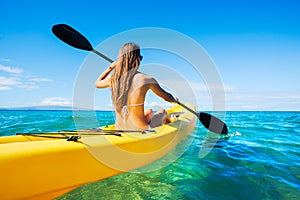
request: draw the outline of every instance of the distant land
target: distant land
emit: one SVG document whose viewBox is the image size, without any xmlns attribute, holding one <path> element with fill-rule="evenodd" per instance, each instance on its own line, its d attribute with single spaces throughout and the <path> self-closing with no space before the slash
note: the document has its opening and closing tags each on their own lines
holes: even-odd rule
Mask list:
<svg viewBox="0 0 300 200">
<path fill-rule="evenodd" d="M 92 110 L 94 109 L 80 108 L 74 108 L 71 106 L 32 106 L 30 107 L 9 107 L 1 108 L 0 106 L 0 110 L 29 110 L 27 111 L 34 110 Z"/>
</svg>

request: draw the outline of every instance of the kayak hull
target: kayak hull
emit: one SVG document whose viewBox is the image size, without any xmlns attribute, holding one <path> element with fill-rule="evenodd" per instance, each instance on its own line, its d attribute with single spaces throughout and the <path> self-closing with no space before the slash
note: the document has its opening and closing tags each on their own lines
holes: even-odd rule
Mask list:
<svg viewBox="0 0 300 200">
<path fill-rule="evenodd" d="M 182 113 L 178 119 L 174 122 L 160 127 L 154 128 L 155 132 L 148 132 L 144 134 L 135 132 L 121 132 L 121 136 L 97 134 L 88 130 L 75 132 L 81 138 L 76 141 L 68 141 L 65 139 L 47 138 L 34 136 L 27 136 L 21 135 L 2 137 L 0 139 L 0 174 L 1 172 L 0 193 L 1 199 L 52 199 L 80 186 L 84 184 L 96 181 L 103 179 L 144 166 L 162 157 L 176 147 L 178 143 L 190 133 L 194 129 L 196 122 L 196 117 L 178 105 L 168 110 L 169 113 L 176 112 Z M 59 132 L 61 133 L 44 134 L 48 136 L 59 137 L 62 133 L 65 136 L 74 135 L 74 132 Z M 114 130 L 114 125 L 103 127 L 107 131 Z M 190 103 L 188 107 L 193 107 Z"/>
</svg>

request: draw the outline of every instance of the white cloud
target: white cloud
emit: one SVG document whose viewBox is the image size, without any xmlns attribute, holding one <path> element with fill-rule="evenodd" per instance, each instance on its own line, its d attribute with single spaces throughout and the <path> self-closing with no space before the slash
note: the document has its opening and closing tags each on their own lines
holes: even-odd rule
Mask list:
<svg viewBox="0 0 300 200">
<path fill-rule="evenodd" d="M 17 87 L 29 90 L 39 89 L 39 86 L 34 83 L 29 82 L 25 84 L 23 84 Z"/>
<path fill-rule="evenodd" d="M 39 77 L 25 76 L 21 74 L 24 71 L 20 68 L 14 68 L 6 66 L 4 66 L 0 64 L 0 71 L 5 71 L 3 72 L 11 73 L 11 76 L 0 76 L 0 91 L 11 90 L 15 88 L 20 88 L 24 89 L 29 90 L 39 89 L 40 88 L 37 84 L 41 82 L 51 82 L 53 81 L 47 78 Z M 16 77 L 13 76 L 17 74 L 19 75 Z"/>
<path fill-rule="evenodd" d="M 16 74 L 21 74 L 23 71 L 23 69 L 15 67 L 15 68 L 9 66 L 5 66 L 0 64 L 0 70 L 6 72 Z"/>
<path fill-rule="evenodd" d="M 22 88 L 29 90 L 39 89 L 40 88 L 37 84 L 41 82 L 52 82 L 52 80 L 46 78 L 36 77 L 34 78 L 28 77 L 27 76 L 25 80 L 24 78 L 24 83 L 20 86 L 17 87 Z"/>
<path fill-rule="evenodd" d="M 38 82 L 52 82 L 52 80 L 46 78 L 42 78 L 36 77 L 38 78 L 32 78 L 28 79 L 31 81 Z"/>
<path fill-rule="evenodd" d="M 6 90 L 10 90 L 13 89 L 14 86 L 19 86 L 21 83 L 18 78 L 12 77 L 8 77 L 0 76 L 0 90 L 2 91 Z"/>
<path fill-rule="evenodd" d="M 146 108 L 159 108 L 157 109 L 161 108 L 165 108 L 169 107 L 171 107 L 169 106 L 173 104 L 166 102 L 161 101 L 163 102 L 151 101 L 153 102 L 146 102 L 145 105 Z"/>
<path fill-rule="evenodd" d="M 18 85 L 22 83 L 18 81 L 20 80 L 17 78 L 12 77 L 8 77 L 0 76 L 0 85 Z"/>
<path fill-rule="evenodd" d="M 20 88 L 24 89 L 29 90 L 39 89 L 39 87 L 35 82 L 31 82 L 26 80 L 21 80 L 21 78 L 12 77 L 8 77 L 0 76 L 0 89 L 1 91 L 14 89 L 15 88 Z"/>
<path fill-rule="evenodd" d="M 8 86 L 4 86 L 0 85 L 0 91 L 11 90 L 12 88 Z"/>
<path fill-rule="evenodd" d="M 66 98 L 60 97 L 47 97 L 49 98 L 44 98 L 41 104 L 44 105 L 59 106 L 72 106 L 72 101 L 69 101 L 71 100 Z"/>
</svg>

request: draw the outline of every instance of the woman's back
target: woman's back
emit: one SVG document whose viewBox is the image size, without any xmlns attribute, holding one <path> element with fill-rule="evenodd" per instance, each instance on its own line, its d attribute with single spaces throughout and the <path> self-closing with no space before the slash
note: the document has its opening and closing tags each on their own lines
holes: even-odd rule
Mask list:
<svg viewBox="0 0 300 200">
<path fill-rule="evenodd" d="M 126 43 L 121 47 L 117 61 L 113 63 L 99 76 L 95 83 L 96 88 L 103 88 L 110 87 L 112 94 L 112 99 L 116 112 L 116 127 L 119 129 L 136 129 L 143 130 L 163 124 L 168 116 L 165 111 L 154 115 L 151 109 L 144 111 L 144 104 L 147 91 L 150 89 L 158 96 L 169 102 L 176 102 L 176 99 L 170 94 L 161 88 L 155 79 L 147 75 L 137 71 L 143 58 L 140 54 L 140 49 L 138 45 L 133 43 Z M 109 75 L 113 70 L 114 71 L 113 75 Z"/>
<path fill-rule="evenodd" d="M 155 82 L 153 78 L 145 74 L 138 72 L 134 75 L 134 76 L 132 80 L 130 88 L 128 92 L 127 104 L 122 107 L 124 108 L 120 108 L 116 110 L 116 124 L 117 128 L 122 129 L 139 129 L 143 130 L 148 128 L 148 122 L 144 114 L 144 104 L 146 96 L 147 91 L 151 88 L 151 84 L 155 84 Z"/>
</svg>

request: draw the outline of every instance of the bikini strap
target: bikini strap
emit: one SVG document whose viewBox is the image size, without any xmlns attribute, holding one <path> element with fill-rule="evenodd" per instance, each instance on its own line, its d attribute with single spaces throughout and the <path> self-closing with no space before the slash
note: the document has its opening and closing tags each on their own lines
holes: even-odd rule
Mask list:
<svg viewBox="0 0 300 200">
<path fill-rule="evenodd" d="M 142 106 L 145 104 L 143 103 L 139 103 L 141 104 L 132 104 L 126 105 L 129 107 Z"/>
</svg>

